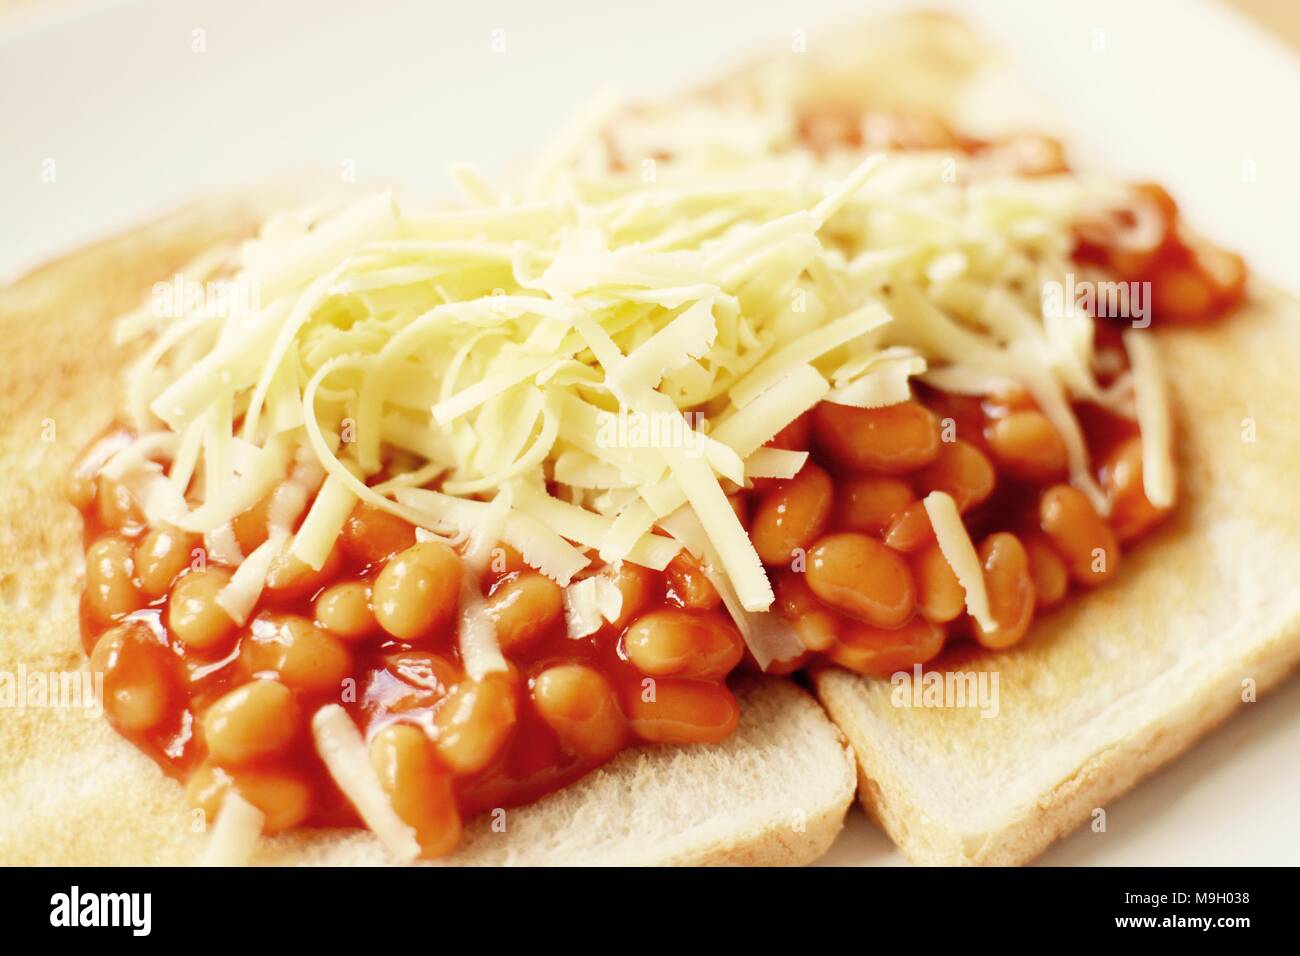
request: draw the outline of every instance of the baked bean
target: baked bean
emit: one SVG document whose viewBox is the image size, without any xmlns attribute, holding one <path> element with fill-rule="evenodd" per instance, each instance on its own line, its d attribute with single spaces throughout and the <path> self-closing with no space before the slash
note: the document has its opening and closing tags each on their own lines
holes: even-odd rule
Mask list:
<svg viewBox="0 0 1300 956">
<path fill-rule="evenodd" d="M 852 617 L 880 627 L 898 627 L 911 616 L 915 602 L 913 581 L 906 564 L 900 556 L 873 538 L 858 533 L 837 533 L 821 538 L 809 552 L 806 576 L 808 586 L 820 600 Z"/>
<path fill-rule="evenodd" d="M 833 485 L 829 473 L 809 461 L 793 478 L 782 482 L 762 497 L 749 532 L 755 549 L 764 563 L 772 566 L 789 565 L 796 549 L 806 549 L 825 528 L 830 516 L 833 497 Z"/>
<path fill-rule="evenodd" d="M 129 540 L 119 534 L 109 533 L 96 540 L 86 551 L 86 579 L 85 598 L 87 606 L 95 620 L 102 624 L 109 623 L 140 608 L 144 601 L 133 580 L 134 566 L 132 546 Z"/>
<path fill-rule="evenodd" d="M 288 687 L 311 693 L 337 693 L 351 669 L 351 654 L 342 642 L 306 618 L 295 615 L 263 612 L 252 621 L 240 649 L 241 667 L 250 675 L 272 674 Z"/>
<path fill-rule="evenodd" d="M 658 580 L 654 572 L 643 566 L 624 560 L 611 574 L 612 579 L 622 596 L 622 602 L 618 618 L 610 624 L 616 630 L 621 630 L 638 615 L 655 596 Z"/>
<path fill-rule="evenodd" d="M 1166 230 L 1170 228 L 1175 224 L 1178 214 L 1177 203 L 1164 187 L 1157 183 L 1151 182 L 1136 183 L 1132 188 L 1137 197 L 1153 206 Z"/>
<path fill-rule="evenodd" d="M 542 718 L 552 729 L 566 748 L 587 758 L 602 760 L 612 755 L 622 747 L 627 735 L 627 723 L 619 706 L 617 693 L 611 684 L 598 670 L 579 664 L 565 664 L 549 667 L 536 676 L 532 690 L 534 704 Z"/>
<path fill-rule="evenodd" d="M 857 111 L 843 108 L 822 108 L 802 111 L 798 117 L 797 133 L 799 142 L 816 153 L 821 154 L 849 146 L 857 147 L 863 143 L 863 118 Z"/>
<path fill-rule="evenodd" d="M 917 500 L 912 488 L 901 479 L 879 476 L 849 477 L 838 484 L 837 515 L 839 524 L 846 530 L 858 531 L 873 534 L 880 534 L 884 532 L 895 516 Z"/>
<path fill-rule="evenodd" d="M 887 677 L 900 670 L 909 670 L 915 665 L 930 662 L 942 651 L 946 636 L 943 628 L 919 615 L 914 615 L 905 625 L 895 629 L 884 629 L 860 622 L 849 622 L 837 642 L 828 649 L 827 655 L 834 663 L 866 676 Z"/>
<path fill-rule="evenodd" d="M 268 517 L 274 492 L 268 494 L 251 507 L 238 515 L 232 520 L 232 529 L 242 553 L 248 555 L 267 540 L 269 534 Z"/>
<path fill-rule="evenodd" d="M 215 821 L 219 814 L 225 796 L 233 783 L 229 772 L 206 761 L 192 772 L 186 784 L 185 792 L 187 805 L 203 812 L 209 825 Z"/>
<path fill-rule="evenodd" d="M 733 669 L 740 660 L 744 649 L 743 640 L 733 624 L 722 615 L 717 613 L 671 609 L 651 612 L 637 619 L 624 634 L 624 645 L 628 658 L 642 673 L 656 677 L 680 677 L 702 679 L 720 679 Z"/>
<path fill-rule="evenodd" d="M 908 553 L 914 552 L 935 542 L 934 530 L 922 501 L 917 501 L 896 515 L 885 531 L 884 541 L 893 550 Z"/>
<path fill-rule="evenodd" d="M 666 678 L 654 679 L 652 696 L 644 685 L 633 685 L 625 697 L 630 729 L 637 738 L 646 742 L 681 744 L 717 742 L 725 739 L 733 733 L 739 721 L 739 708 L 734 696 L 725 685 L 711 682 Z"/>
<path fill-rule="evenodd" d="M 1141 281 L 1150 275 L 1161 253 L 1161 246 L 1157 245 L 1150 248 L 1140 249 L 1127 249 L 1114 246 L 1105 251 L 1105 260 L 1111 272 L 1115 273 L 1116 277 L 1124 281 Z"/>
<path fill-rule="evenodd" d="M 211 565 L 203 569 L 186 572 L 174 585 L 167 606 L 167 625 L 172 634 L 189 649 L 207 653 L 221 652 L 233 642 L 237 626 L 226 610 L 216 603 L 217 594 L 230 582 L 231 573 L 223 567 Z"/>
<path fill-rule="evenodd" d="M 87 511 L 95 501 L 96 489 L 96 476 L 92 473 L 88 473 L 84 465 L 79 462 L 65 474 L 63 485 L 64 494 L 67 500 L 80 511 Z"/>
<path fill-rule="evenodd" d="M 986 630 L 978 621 L 974 622 L 975 637 L 983 646 L 995 649 L 1009 647 L 1023 638 L 1032 620 L 1035 606 L 1035 589 L 1031 574 L 1029 557 L 1024 547 L 1015 535 L 1007 532 L 999 532 L 991 535 L 982 542 L 979 551 L 991 617 L 996 627 Z"/>
<path fill-rule="evenodd" d="M 166 594 L 181 573 L 189 565 L 193 549 L 199 545 L 199 537 L 171 528 L 164 527 L 149 529 L 136 544 L 134 554 L 135 568 L 141 591 L 150 598 L 159 598 Z"/>
<path fill-rule="evenodd" d="M 960 145 L 959 141 L 949 129 L 939 120 L 919 114 L 906 115 L 897 112 L 873 111 L 862 115 L 851 107 L 839 106 L 836 110 L 842 110 L 848 124 L 859 126 L 861 141 L 874 150 L 902 151 L 920 149 L 931 150 L 950 149 Z"/>
<path fill-rule="evenodd" d="M 936 392 L 928 399 L 931 412 L 935 417 L 941 430 L 941 444 L 950 444 L 960 437 L 982 448 L 979 438 L 989 407 L 980 396 Z"/>
<path fill-rule="evenodd" d="M 473 773 L 486 767 L 506 745 L 515 727 L 517 716 L 515 683 L 505 674 L 489 674 L 480 681 L 466 680 L 456 686 L 440 708 L 435 719 L 437 730 L 436 747 L 439 757 L 459 775 Z"/>
<path fill-rule="evenodd" d="M 99 520 L 104 528 L 132 534 L 144 527 L 144 516 L 139 506 L 126 486 L 102 474 L 97 477 L 96 501 Z"/>
<path fill-rule="evenodd" d="M 394 723 L 377 732 L 370 744 L 371 762 L 398 816 L 415 830 L 421 858 L 432 859 L 449 853 L 461 839 L 461 821 L 453 790 L 451 774 L 437 762 L 426 734 L 420 729 L 409 724 Z"/>
<path fill-rule="evenodd" d="M 896 475 L 909 473 L 933 461 L 939 452 L 941 443 L 937 421 L 932 413 L 917 402 L 910 401 L 878 408 L 859 408 L 823 402 L 816 407 L 814 421 L 817 442 L 833 459 L 850 468 Z"/>
<path fill-rule="evenodd" d="M 345 523 L 341 535 L 342 547 L 351 561 L 363 567 L 377 565 L 417 543 L 414 527 L 396 516 L 365 503 L 359 503 Z"/>
<path fill-rule="evenodd" d="M 1069 586 L 1069 573 L 1063 561 L 1048 539 L 1040 533 L 1032 533 L 1024 537 L 1023 542 L 1029 558 L 1030 572 L 1034 582 L 1036 606 L 1044 609 L 1054 606 L 1065 597 Z"/>
<path fill-rule="evenodd" d="M 716 589 L 705 573 L 699 561 L 687 551 L 683 550 L 667 565 L 664 572 L 668 598 L 684 608 L 706 611 L 715 609 L 721 602 L 721 598 Z"/>
<path fill-rule="evenodd" d="M 1068 454 L 1065 442 L 1047 417 L 1037 410 L 1024 410 L 1012 412 L 989 423 L 985 430 L 985 437 L 1001 468 L 1009 474 L 1028 481 L 1041 482 L 1054 481 L 1064 476 L 1068 468 Z"/>
<path fill-rule="evenodd" d="M 287 770 L 254 768 L 231 771 L 205 761 L 191 776 L 186 788 L 187 801 L 191 807 L 203 810 L 210 823 L 218 818 L 224 801 L 232 786 L 251 805 L 264 814 L 263 832 L 274 833 L 293 828 L 303 822 L 310 814 L 312 793 L 308 784 L 298 775 Z"/>
<path fill-rule="evenodd" d="M 1100 584 L 1114 574 L 1119 565 L 1120 551 L 1114 532 L 1098 514 L 1084 494 L 1071 486 L 1060 484 L 1048 489 L 1040 499 L 1039 514 L 1040 525 L 1066 563 L 1071 579 L 1086 585 Z"/>
<path fill-rule="evenodd" d="M 988 396 L 987 410 L 990 417 L 998 418 L 1012 411 L 1032 410 L 1036 409 L 1036 404 L 1031 394 L 1023 385 L 1013 381 L 1002 381 L 994 387 Z"/>
<path fill-rule="evenodd" d="M 305 821 L 311 811 L 312 799 L 311 787 L 301 777 L 289 771 L 276 769 L 251 769 L 235 770 L 233 774 L 235 788 L 245 800 L 265 815 L 264 832 L 273 833 L 293 828 Z"/>
<path fill-rule="evenodd" d="M 317 622 L 332 634 L 349 641 L 360 640 L 374 633 L 378 627 L 371 605 L 371 588 L 365 581 L 348 581 L 330 586 L 317 599 L 315 605 L 315 617 Z"/>
<path fill-rule="evenodd" d="M 553 629 L 564 617 L 563 590 L 551 579 L 537 572 L 525 572 L 500 584 L 487 600 L 487 609 L 494 621 L 502 650 L 508 653 L 519 652 Z"/>
<path fill-rule="evenodd" d="M 301 713 L 291 691 L 281 683 L 271 680 L 255 680 L 239 686 L 214 702 L 203 716 L 201 723 L 207 747 L 213 761 L 224 766 L 236 766 L 281 753 L 288 747 L 298 733 Z"/>
<path fill-rule="evenodd" d="M 948 561 L 944 556 L 936 543 L 928 546 L 915 554 L 910 561 L 916 585 L 917 599 L 917 609 L 928 619 L 937 623 L 946 623 L 958 617 L 965 609 L 965 591 Z"/>
<path fill-rule="evenodd" d="M 448 627 L 457 610 L 462 577 L 461 559 L 449 546 L 439 541 L 418 542 L 389 559 L 375 580 L 372 593 L 373 609 L 380 626 L 392 636 L 406 640 L 416 640 Z"/>
<path fill-rule="evenodd" d="M 1169 512 L 1152 504 L 1146 496 L 1143 483 L 1142 441 L 1139 435 L 1120 443 L 1101 465 L 1100 476 L 1111 503 L 1109 522 L 1120 542 L 1126 543 L 1143 535 Z"/>
<path fill-rule="evenodd" d="M 836 640 L 839 625 L 837 615 L 820 602 L 807 585 L 805 574 L 787 570 L 778 576 L 774 585 L 779 610 L 792 624 L 804 646 L 812 651 L 823 651 Z"/>
<path fill-rule="evenodd" d="M 979 158 L 994 168 L 1013 172 L 1019 176 L 1037 176 L 1064 173 L 1068 170 L 1064 147 L 1054 138 L 1033 134 L 1017 134 L 992 144 L 980 151 Z"/>
<path fill-rule="evenodd" d="M 386 656 L 385 663 L 387 669 L 406 683 L 428 692 L 435 698 L 445 697 L 451 689 L 463 679 L 453 662 L 440 655 L 421 651 L 402 651 Z"/>
<path fill-rule="evenodd" d="M 1112 216 L 1111 221 L 1098 224 L 1100 228 L 1085 245 L 1085 250 L 1101 253 L 1100 257 L 1119 278 L 1130 281 L 1146 278 L 1163 251 L 1169 248 L 1177 212 L 1173 201 L 1163 189 L 1152 184 L 1143 184 L 1134 188 L 1135 198 L 1138 202 L 1134 208 Z M 1138 245 L 1130 239 L 1121 243 L 1125 233 L 1141 232 L 1152 218 L 1153 235 L 1141 237 L 1147 240 Z M 1096 248 L 1089 250 L 1090 244 L 1095 244 Z"/>
<path fill-rule="evenodd" d="M 1216 311 L 1221 311 L 1236 304 L 1243 296 L 1247 275 L 1247 269 L 1241 256 L 1219 248 L 1198 239 L 1189 245 L 1198 273 L 1211 289 L 1214 296 Z"/>
<path fill-rule="evenodd" d="M 90 672 L 103 674 L 104 709 L 113 723 L 124 731 L 139 732 L 150 730 L 164 721 L 179 690 L 179 683 L 167 650 L 155 638 L 149 627 L 141 621 L 131 621 L 117 625 L 101 635 L 95 645 L 90 658 Z"/>
<path fill-rule="evenodd" d="M 954 500 L 960 512 L 964 512 L 984 502 L 992 493 L 995 483 L 995 473 L 992 465 L 981 451 L 968 442 L 959 439 L 952 442 L 941 442 L 940 450 L 936 458 L 918 472 L 917 479 L 925 492 L 938 490 L 948 493 Z"/>
<path fill-rule="evenodd" d="M 1214 315 L 1215 307 L 1214 289 L 1202 274 L 1192 265 L 1170 264 L 1160 267 L 1151 279 L 1151 308 L 1157 320 L 1172 322 L 1195 322 L 1207 319 Z"/>
<path fill-rule="evenodd" d="M 265 585 L 265 595 L 270 600 L 282 603 L 297 602 L 310 597 L 326 585 L 338 574 L 342 561 L 341 547 L 336 543 L 329 551 L 319 570 L 314 569 L 291 553 L 288 547 L 281 550 L 272 562 L 267 574 Z"/>
</svg>

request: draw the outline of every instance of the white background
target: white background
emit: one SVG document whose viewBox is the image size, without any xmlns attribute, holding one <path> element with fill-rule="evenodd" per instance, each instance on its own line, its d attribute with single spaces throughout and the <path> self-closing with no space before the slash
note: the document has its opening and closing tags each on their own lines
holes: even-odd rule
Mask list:
<svg viewBox="0 0 1300 956">
<path fill-rule="evenodd" d="M 47 258 L 156 215 L 194 195 L 307 168 L 338 176 L 348 163 L 362 181 L 393 182 L 429 194 L 447 190 L 446 163 L 466 158 L 490 174 L 537 146 L 595 87 L 611 83 L 630 98 L 667 94 L 718 74 L 758 50 L 788 45 L 792 32 L 860 18 L 870 9 L 901 4 L 802 0 L 663 0 L 624 8 L 607 0 L 491 0 L 462 4 L 406 2 L 57 0 L 0 14 L 0 279 L 11 278 Z M 1124 175 L 1153 177 L 1169 186 L 1200 229 L 1245 253 L 1258 273 L 1300 290 L 1300 67 L 1288 48 L 1210 0 L 974 0 L 924 5 L 958 7 L 1014 58 L 1036 94 L 1066 120 L 1078 149 Z M 1041 859 L 1052 864 L 1139 864 L 1300 863 L 1300 683 L 1294 681 L 1203 742 L 1193 753 L 1109 808 L 1108 833 L 1079 832 Z M 890 843 L 855 813 L 828 862 L 899 863 Z M 493 30 L 504 30 L 505 51 L 492 51 Z M 47 159 L 54 161 L 55 183 L 41 181 Z M 201 31 L 206 51 L 195 52 L 195 31 Z"/>
</svg>

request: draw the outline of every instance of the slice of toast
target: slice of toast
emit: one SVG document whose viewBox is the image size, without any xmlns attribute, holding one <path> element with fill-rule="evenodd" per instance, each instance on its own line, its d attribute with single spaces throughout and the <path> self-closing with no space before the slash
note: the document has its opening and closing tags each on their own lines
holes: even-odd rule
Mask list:
<svg viewBox="0 0 1300 956">
<path fill-rule="evenodd" d="M 987 671 L 998 677 L 997 716 L 984 718 L 977 709 L 899 707 L 890 683 L 830 670 L 813 675 L 817 693 L 858 754 L 862 803 L 912 861 L 939 864 L 1015 864 L 1027 861 L 1084 820 L 1103 826 L 1105 804 L 1192 744 L 1238 708 L 1247 706 L 1300 663 L 1300 515 L 1289 493 L 1300 458 L 1300 432 L 1293 424 L 1300 393 L 1293 370 L 1300 361 L 1300 304 L 1280 294 L 1257 289 L 1253 303 L 1219 327 L 1159 334 L 1180 429 L 1181 503 L 1170 525 L 1126 555 L 1116 580 L 1036 622 L 1029 641 L 1009 653 L 975 656 L 955 665 L 963 672 Z"/>
<path fill-rule="evenodd" d="M 997 674 L 997 716 L 985 717 L 976 709 L 895 706 L 892 684 L 829 668 L 813 675 L 813 687 L 858 754 L 861 802 L 911 860 L 929 864 L 1019 864 L 1086 820 L 1103 827 L 1105 805 L 1281 679 L 1300 662 L 1300 509 L 1289 492 L 1300 461 L 1300 435 L 1294 412 L 1300 404 L 1300 306 L 1294 298 L 1255 285 L 1249 305 L 1219 326 L 1158 332 L 1179 430 L 1181 500 L 1170 523 L 1126 557 L 1116 580 L 1092 594 L 1073 594 L 1065 610 L 1041 616 L 1023 647 L 950 661 L 960 672 Z M 947 16 L 926 14 L 893 18 L 809 40 L 805 57 L 783 55 L 754 63 L 722 84 L 812 104 L 925 112 L 948 119 L 967 131 L 1006 130 L 1043 112 L 969 28 Z"/>
<path fill-rule="evenodd" d="M 124 353 L 110 345 L 110 322 L 209 245 L 248 236 L 268 209 L 290 200 L 279 187 L 242 198 L 214 200 L 47 265 L 0 292 L 0 365 L 5 371 L 0 406 L 0 669 L 23 681 L 84 669 L 77 624 L 82 559 L 80 518 L 62 499 L 62 476 L 82 447 L 110 422 L 120 407 Z M 447 862 L 485 864 L 801 864 L 822 854 L 840 830 L 855 789 L 854 766 L 846 743 L 809 694 L 787 681 L 750 678 L 735 681 L 743 715 L 738 732 L 722 745 L 633 749 L 562 792 L 504 815 L 471 823 L 464 844 Z M 43 707 L 0 706 L 0 864 L 181 864 L 197 861 L 205 845 L 197 819 L 186 807 L 181 787 L 109 727 L 103 715 L 72 707 Z M 256 860 L 271 863 L 381 863 L 385 853 L 368 831 L 300 832 L 266 840 Z"/>
</svg>

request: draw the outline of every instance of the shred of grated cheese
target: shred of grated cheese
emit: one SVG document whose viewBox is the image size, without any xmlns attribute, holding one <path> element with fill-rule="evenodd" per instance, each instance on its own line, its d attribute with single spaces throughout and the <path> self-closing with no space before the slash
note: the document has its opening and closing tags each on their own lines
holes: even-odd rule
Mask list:
<svg viewBox="0 0 1300 956">
<path fill-rule="evenodd" d="M 203 867 L 227 867 L 246 866 L 251 860 L 260 840 L 265 822 L 265 815 L 241 796 L 232 786 L 225 794 L 215 823 L 210 833 L 200 862 Z"/>
<path fill-rule="evenodd" d="M 371 763 L 365 743 L 356 725 L 343 707 L 337 704 L 327 704 L 315 713 L 311 721 L 311 728 L 317 751 L 335 783 L 352 804 L 368 827 L 398 862 L 411 863 L 419 856 L 420 850 L 414 829 L 403 821 L 395 811 Z"/>
<path fill-rule="evenodd" d="M 951 567 L 965 593 L 966 608 L 971 617 L 987 630 L 996 630 L 996 623 L 992 617 L 981 563 L 973 543 L 952 497 L 945 492 L 933 491 L 923 499 L 923 504 L 932 525 L 940 551 Z"/>
<path fill-rule="evenodd" d="M 1137 414 L 1142 444 L 1143 486 L 1145 495 L 1152 504 L 1160 508 L 1172 507 L 1175 494 L 1175 467 L 1173 459 L 1173 431 L 1165 385 L 1158 349 L 1148 330 L 1128 329 L 1123 334 L 1123 340 L 1131 362 Z"/>
</svg>

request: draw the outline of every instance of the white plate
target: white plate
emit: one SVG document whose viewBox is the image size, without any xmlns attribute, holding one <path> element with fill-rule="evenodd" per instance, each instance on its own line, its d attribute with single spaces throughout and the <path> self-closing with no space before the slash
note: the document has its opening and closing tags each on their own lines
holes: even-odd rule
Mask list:
<svg viewBox="0 0 1300 956">
<path fill-rule="evenodd" d="M 447 190 L 446 163 L 468 158 L 490 174 L 538 145 L 597 86 L 611 84 L 630 97 L 671 93 L 792 36 L 900 4 L 796 0 L 659 0 L 647 10 L 596 0 L 543 4 L 512 0 L 477 2 L 470 10 L 417 2 L 354 4 L 301 0 L 254 2 L 24 2 L 0 17 L 0 279 L 148 217 L 199 193 L 305 167 L 437 193 Z M 1287 49 L 1226 9 L 1202 0 L 1093 0 L 1089 3 L 926 2 L 957 7 L 1021 62 L 1022 73 L 1091 155 L 1121 174 L 1154 178 L 1170 186 L 1194 224 L 1242 251 L 1256 270 L 1294 289 L 1300 288 L 1300 123 L 1300 67 Z M 1043 857 L 1043 863 L 1295 863 L 1300 860 L 1300 684 L 1292 683 L 1200 744 L 1192 753 L 1109 808 L 1107 833 L 1079 832 Z M 887 840 L 856 812 L 827 863 L 902 863 Z"/>
</svg>

